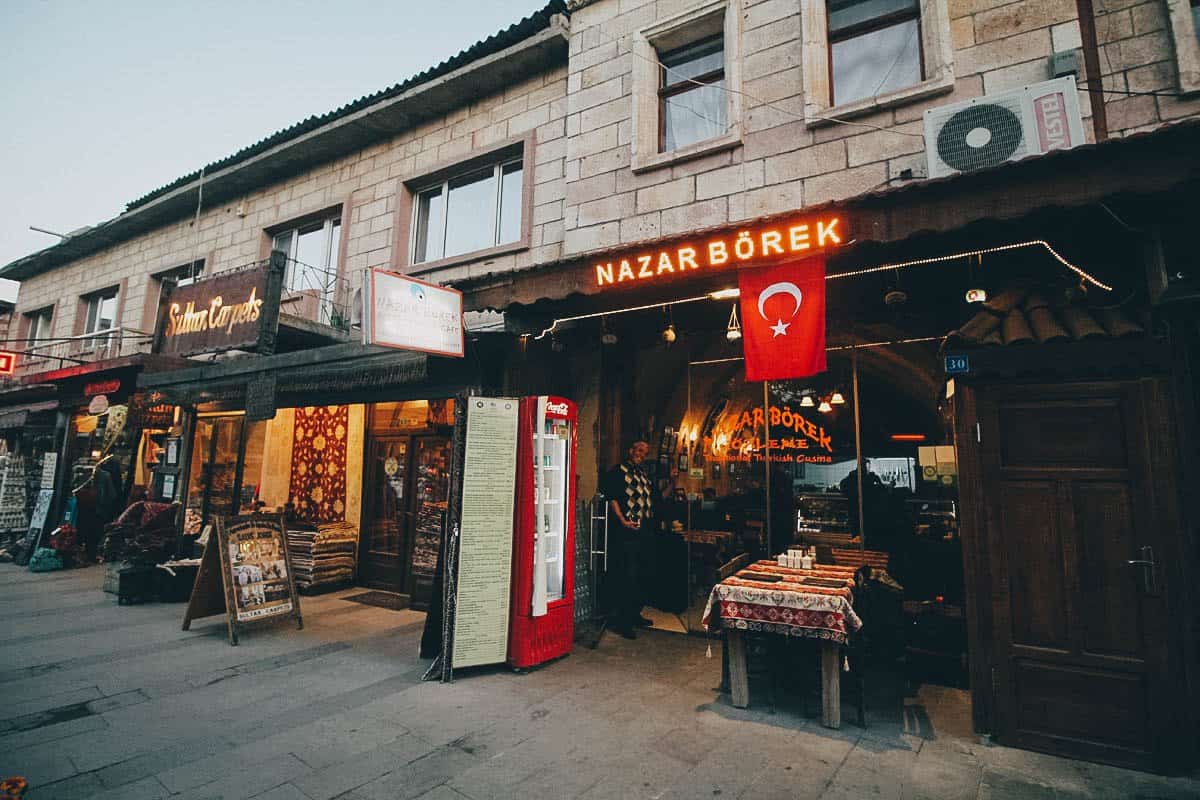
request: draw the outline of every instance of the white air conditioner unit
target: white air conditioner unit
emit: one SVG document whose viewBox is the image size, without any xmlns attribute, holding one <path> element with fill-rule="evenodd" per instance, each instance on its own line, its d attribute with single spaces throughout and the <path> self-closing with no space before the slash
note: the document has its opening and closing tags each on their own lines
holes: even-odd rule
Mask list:
<svg viewBox="0 0 1200 800">
<path fill-rule="evenodd" d="M 928 110 L 923 115 L 929 178 L 936 178 L 994 166 L 1059 149 L 1070 149 L 1084 143 L 1083 126 L 1074 76 L 1070 76 Z"/>
</svg>

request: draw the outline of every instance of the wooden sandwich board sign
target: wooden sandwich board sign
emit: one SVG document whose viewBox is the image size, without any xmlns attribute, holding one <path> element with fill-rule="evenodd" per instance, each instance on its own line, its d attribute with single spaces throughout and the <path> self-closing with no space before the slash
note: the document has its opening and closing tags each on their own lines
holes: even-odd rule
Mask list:
<svg viewBox="0 0 1200 800">
<path fill-rule="evenodd" d="M 286 541 L 286 533 L 281 515 L 252 514 L 227 518 L 218 518 L 204 550 L 183 623 L 182 630 L 189 630 L 192 620 L 223 613 L 227 615 L 230 645 L 238 645 L 239 628 L 262 622 L 294 617 L 298 628 L 304 628 Z"/>
</svg>

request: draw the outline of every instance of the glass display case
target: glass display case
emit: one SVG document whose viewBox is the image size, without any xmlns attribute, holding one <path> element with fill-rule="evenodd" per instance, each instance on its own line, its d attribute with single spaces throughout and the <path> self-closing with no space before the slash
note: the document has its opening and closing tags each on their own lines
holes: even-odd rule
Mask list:
<svg viewBox="0 0 1200 800">
<path fill-rule="evenodd" d="M 850 541 L 854 534 L 850 529 L 850 519 L 849 498 L 839 493 L 824 493 L 820 494 L 802 494 L 797 497 L 796 538 L 802 542 L 840 544 Z"/>
</svg>

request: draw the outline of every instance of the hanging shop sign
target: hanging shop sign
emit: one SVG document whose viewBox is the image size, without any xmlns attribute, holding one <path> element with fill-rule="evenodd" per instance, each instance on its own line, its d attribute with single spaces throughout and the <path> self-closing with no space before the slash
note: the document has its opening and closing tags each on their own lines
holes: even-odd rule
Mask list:
<svg viewBox="0 0 1200 800">
<path fill-rule="evenodd" d="M 299 599 L 295 588 L 283 521 L 279 515 L 252 514 L 228 518 L 216 517 L 215 535 L 208 538 L 183 623 L 183 630 L 188 630 L 192 620 L 223 613 L 227 616 L 230 645 L 238 644 L 239 629 L 247 625 L 269 620 L 295 618 L 298 629 L 303 627 Z"/>
<path fill-rule="evenodd" d="M 234 350 L 244 350 L 267 354 L 274 352 L 279 312 L 279 303 L 285 259 L 274 254 L 270 260 L 254 267 L 220 273 L 184 286 L 165 285 L 155 333 L 153 352 L 183 356 Z"/>
<path fill-rule="evenodd" d="M 374 268 L 369 270 L 364 285 L 364 343 L 463 358 L 465 350 L 462 295 L 460 291 L 417 280 L 390 271 Z"/>
<path fill-rule="evenodd" d="M 109 402 L 108 397 L 104 394 L 99 394 L 91 398 L 87 410 L 90 415 L 97 415 L 104 414 L 109 408 Z"/>
<path fill-rule="evenodd" d="M 607 258 L 594 264 L 589 280 L 601 288 L 679 280 L 698 273 L 733 270 L 770 264 L 787 259 L 804 258 L 836 248 L 849 240 L 844 217 L 831 215 L 803 216 L 777 223 L 747 227 L 695 240 L 689 240 L 667 247 L 631 251 L 614 258 Z"/>
<path fill-rule="evenodd" d="M 119 378 L 109 380 L 86 382 L 83 393 L 85 397 L 92 397 L 98 395 L 102 395 L 115 394 L 119 392 L 121 385 Z"/>
<path fill-rule="evenodd" d="M 263 421 L 272 419 L 276 416 L 277 376 L 273 373 L 265 373 L 248 382 L 246 388 L 245 410 L 247 421 Z"/>
<path fill-rule="evenodd" d="M 14 373 L 16 364 L 16 353 L 5 351 L 0 351 L 0 375 L 11 375 Z"/>
</svg>

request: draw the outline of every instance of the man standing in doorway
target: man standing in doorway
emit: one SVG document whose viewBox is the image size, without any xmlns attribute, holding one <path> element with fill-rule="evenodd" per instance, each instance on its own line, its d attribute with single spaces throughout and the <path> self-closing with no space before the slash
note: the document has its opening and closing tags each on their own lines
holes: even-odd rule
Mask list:
<svg viewBox="0 0 1200 800">
<path fill-rule="evenodd" d="M 609 526 L 610 572 L 615 593 L 612 628 L 624 638 L 635 639 L 635 627 L 647 627 L 653 623 L 641 615 L 644 599 L 644 571 L 652 543 L 653 487 L 643 465 L 650 448 L 645 441 L 636 441 L 629 447 L 627 459 L 607 473 L 600 490 L 608 500 Z"/>
</svg>

